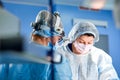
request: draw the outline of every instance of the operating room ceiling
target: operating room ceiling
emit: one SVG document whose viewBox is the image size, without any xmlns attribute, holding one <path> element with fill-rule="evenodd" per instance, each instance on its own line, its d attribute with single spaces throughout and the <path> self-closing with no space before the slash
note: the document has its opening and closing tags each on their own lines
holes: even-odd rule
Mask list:
<svg viewBox="0 0 120 80">
<path fill-rule="evenodd" d="M 54 0 L 54 3 L 57 4 L 65 5 L 78 6 L 78 7 L 82 5 L 82 6 L 86 6 L 87 4 L 87 7 L 90 7 L 91 2 L 98 1 L 105 1 L 105 3 L 103 7 L 100 9 L 107 10 L 113 10 L 114 2 L 114 0 Z M 40 6 L 48 6 L 49 2 L 49 0 L 0 0 L 3 2 L 10 3 L 23 4 L 33 5 Z"/>
</svg>

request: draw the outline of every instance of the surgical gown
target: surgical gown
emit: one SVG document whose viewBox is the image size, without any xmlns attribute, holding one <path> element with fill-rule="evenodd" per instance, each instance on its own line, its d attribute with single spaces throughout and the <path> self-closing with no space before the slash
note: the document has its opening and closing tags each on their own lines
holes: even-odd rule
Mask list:
<svg viewBox="0 0 120 80">
<path fill-rule="evenodd" d="M 93 46 L 91 50 L 92 51 L 90 51 L 87 53 L 83 55 L 77 55 L 73 53 L 69 45 L 65 46 L 64 46 L 59 49 L 60 52 L 64 55 L 65 55 L 68 60 L 69 60 L 71 69 L 72 71 L 72 80 L 119 80 L 119 79 L 115 70 L 112 64 L 112 61 L 110 56 L 102 50 L 97 48 Z"/>
<path fill-rule="evenodd" d="M 52 79 L 48 79 L 52 77 L 49 77 L 51 72 L 50 64 L 40 63 L 17 63 L 19 64 L 15 63 L 17 64 L 9 64 L 9 67 L 7 75 L 8 73 L 8 79 L 6 80 L 50 80 Z M 43 51 L 48 50 L 47 46 L 46 48 L 41 45 L 37 45 L 34 43 L 32 43 L 27 45 L 26 43 L 27 46 L 34 45 L 41 49 L 41 52 L 45 52 Z M 29 49 L 33 48 L 34 47 L 27 47 L 27 49 L 26 49 L 29 53 Z M 34 52 L 38 53 L 39 52 L 35 51 L 37 49 L 33 49 Z M 38 54 L 39 55 L 44 56 L 44 54 L 40 54 L 42 53 Z M 3 75 L 5 75 L 4 73 Z"/>
</svg>

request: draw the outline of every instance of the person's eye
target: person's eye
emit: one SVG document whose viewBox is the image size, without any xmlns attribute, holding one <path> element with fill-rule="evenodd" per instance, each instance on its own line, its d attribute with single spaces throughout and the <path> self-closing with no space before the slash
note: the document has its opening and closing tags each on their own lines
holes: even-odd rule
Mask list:
<svg viewBox="0 0 120 80">
<path fill-rule="evenodd" d="M 59 42 L 63 40 L 62 38 L 59 38 Z"/>
<path fill-rule="evenodd" d="M 61 39 L 62 38 L 59 38 L 59 42 Z"/>
<path fill-rule="evenodd" d="M 92 42 L 88 42 L 88 44 L 92 44 Z"/>
<path fill-rule="evenodd" d="M 79 43 L 85 43 L 83 41 L 79 41 Z"/>
</svg>

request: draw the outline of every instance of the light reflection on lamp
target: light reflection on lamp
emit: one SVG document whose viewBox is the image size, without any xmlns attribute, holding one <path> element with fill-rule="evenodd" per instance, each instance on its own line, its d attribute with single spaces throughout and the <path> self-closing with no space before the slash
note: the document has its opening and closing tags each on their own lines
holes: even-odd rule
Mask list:
<svg viewBox="0 0 120 80">
<path fill-rule="evenodd" d="M 105 4 L 106 0 L 87 0 L 83 1 L 84 2 L 80 5 L 80 9 L 91 10 L 99 10 L 103 8 Z"/>
<path fill-rule="evenodd" d="M 102 9 L 104 6 L 106 0 L 92 0 L 91 7 L 91 8 L 98 9 Z"/>
</svg>

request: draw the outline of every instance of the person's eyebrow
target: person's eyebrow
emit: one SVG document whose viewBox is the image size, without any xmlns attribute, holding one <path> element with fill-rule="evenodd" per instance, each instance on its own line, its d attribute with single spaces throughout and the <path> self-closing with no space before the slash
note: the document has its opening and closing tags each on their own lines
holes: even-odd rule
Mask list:
<svg viewBox="0 0 120 80">
<path fill-rule="evenodd" d="M 84 39 L 78 38 L 80 41 L 84 41 Z M 93 42 L 95 40 L 91 40 L 88 42 Z"/>
</svg>

